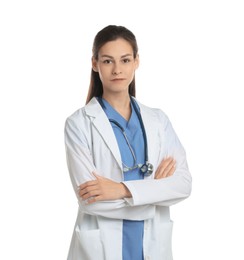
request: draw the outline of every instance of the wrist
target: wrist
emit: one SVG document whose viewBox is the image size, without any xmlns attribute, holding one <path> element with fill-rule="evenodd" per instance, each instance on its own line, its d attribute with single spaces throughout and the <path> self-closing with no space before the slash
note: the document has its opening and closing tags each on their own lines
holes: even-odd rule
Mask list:
<svg viewBox="0 0 244 260">
<path fill-rule="evenodd" d="M 120 185 L 121 183 L 122 191 L 122 198 L 131 198 L 132 196 L 131 192 L 129 190 L 125 184 L 121 182 Z"/>
</svg>

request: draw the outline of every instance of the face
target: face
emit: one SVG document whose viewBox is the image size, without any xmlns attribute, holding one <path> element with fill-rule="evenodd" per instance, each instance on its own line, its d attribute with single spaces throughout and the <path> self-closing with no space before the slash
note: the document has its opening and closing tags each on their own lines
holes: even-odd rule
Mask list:
<svg viewBox="0 0 244 260">
<path fill-rule="evenodd" d="M 128 88 L 130 84 L 134 77 L 135 71 L 138 67 L 139 63 L 138 57 L 134 58 L 133 55 L 133 49 L 129 42 L 123 39 L 116 39 L 118 40 L 108 42 L 101 47 L 98 54 L 98 61 L 93 58 L 92 62 L 93 70 L 99 73 L 100 78 L 103 85 L 103 93 L 106 94 L 120 93 L 119 92 L 128 94 Z"/>
</svg>

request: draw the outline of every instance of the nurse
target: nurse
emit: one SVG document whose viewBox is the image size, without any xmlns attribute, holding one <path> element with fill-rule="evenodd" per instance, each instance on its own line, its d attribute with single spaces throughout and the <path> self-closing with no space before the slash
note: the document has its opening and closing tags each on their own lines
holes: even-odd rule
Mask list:
<svg viewBox="0 0 244 260">
<path fill-rule="evenodd" d="M 138 47 L 134 33 L 122 26 L 109 25 L 98 32 L 94 40 L 93 49 L 91 78 L 86 105 L 76 111 L 67 118 L 65 125 L 65 142 L 68 168 L 71 180 L 79 205 L 77 217 L 67 260 L 101 260 L 137 260 L 150 259 L 157 260 L 172 260 L 171 240 L 172 230 L 172 223 L 169 212 L 169 206 L 188 198 L 191 191 L 191 176 L 188 169 L 185 151 L 165 113 L 159 109 L 153 109 L 143 105 L 135 98 L 135 72 L 139 65 Z"/>
</svg>

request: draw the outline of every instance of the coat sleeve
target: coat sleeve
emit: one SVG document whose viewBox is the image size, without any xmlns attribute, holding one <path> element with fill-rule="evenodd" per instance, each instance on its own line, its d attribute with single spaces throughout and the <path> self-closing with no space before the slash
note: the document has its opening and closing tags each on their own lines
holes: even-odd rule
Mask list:
<svg viewBox="0 0 244 260">
<path fill-rule="evenodd" d="M 144 205 L 151 204 L 161 206 L 170 206 L 179 202 L 185 199 L 190 196 L 192 179 L 188 167 L 185 151 L 168 118 L 163 112 L 159 110 L 158 114 L 159 118 L 160 126 L 159 142 L 161 143 L 161 148 L 158 165 L 164 157 L 172 156 L 176 161 L 176 169 L 174 173 L 171 177 L 160 179 L 149 179 L 130 181 L 124 182 L 124 183 L 130 191 L 133 197 L 125 200 L 132 205 Z"/>
<path fill-rule="evenodd" d="M 80 209 L 84 212 L 91 215 L 99 215 L 105 217 L 116 219 L 142 220 L 150 218 L 154 216 L 155 210 L 155 205 L 132 206 L 126 200 L 122 199 L 118 200 L 100 201 L 92 204 L 88 204 L 79 197 L 78 193 L 78 189 L 79 185 L 87 181 L 91 180 L 95 178 L 92 173 L 93 171 L 97 171 L 94 165 L 88 138 L 81 129 L 73 118 L 71 116 L 66 120 L 64 129 L 66 156 L 68 169 L 73 188 L 75 192 L 76 196 L 78 200 Z"/>
</svg>

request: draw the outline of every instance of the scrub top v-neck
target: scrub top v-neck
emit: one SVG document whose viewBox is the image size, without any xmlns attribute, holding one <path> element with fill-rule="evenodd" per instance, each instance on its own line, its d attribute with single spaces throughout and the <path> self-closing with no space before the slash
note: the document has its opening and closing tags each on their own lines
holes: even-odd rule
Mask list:
<svg viewBox="0 0 244 260">
<path fill-rule="evenodd" d="M 145 150 L 144 144 L 143 135 L 139 120 L 133 106 L 131 104 L 131 116 L 128 121 L 124 118 L 104 99 L 98 98 L 108 118 L 116 121 L 125 130 L 125 134 L 132 149 L 135 155 L 136 161 L 135 163 L 132 153 L 121 130 L 117 125 L 112 122 L 110 122 L 114 132 L 119 148 L 123 165 L 130 167 L 134 166 L 134 164 L 143 164 L 145 161 L 144 148 Z M 143 239 L 144 221 L 139 221 L 123 220 L 123 260 L 143 260 Z M 124 177 L 124 181 L 143 179 L 143 174 L 141 173 L 139 168 L 137 168 L 123 173 Z"/>
</svg>

